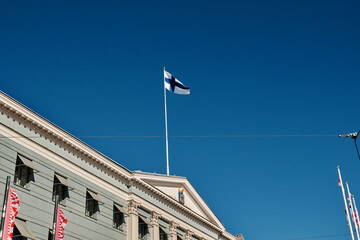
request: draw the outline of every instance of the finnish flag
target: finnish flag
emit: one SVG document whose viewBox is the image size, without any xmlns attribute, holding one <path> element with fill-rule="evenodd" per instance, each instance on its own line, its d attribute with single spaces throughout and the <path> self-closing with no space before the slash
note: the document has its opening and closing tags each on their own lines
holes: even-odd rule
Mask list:
<svg viewBox="0 0 360 240">
<path fill-rule="evenodd" d="M 190 94 L 190 88 L 186 87 L 178 80 L 171 75 L 171 74 L 164 70 L 164 87 L 168 90 L 174 93 L 179 94 L 187 95 Z"/>
</svg>

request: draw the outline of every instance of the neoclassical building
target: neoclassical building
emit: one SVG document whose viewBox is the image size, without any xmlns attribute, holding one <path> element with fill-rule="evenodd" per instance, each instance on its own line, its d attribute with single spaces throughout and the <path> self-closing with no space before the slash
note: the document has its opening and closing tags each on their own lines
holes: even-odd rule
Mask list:
<svg viewBox="0 0 360 240">
<path fill-rule="evenodd" d="M 51 239 L 53 223 L 55 198 L 59 198 L 59 203 L 68 222 L 65 228 L 65 240 L 82 239 L 105 240 L 109 239 L 132 240 L 244 240 L 241 234 L 234 235 L 228 232 L 216 216 L 185 177 L 171 176 L 134 171 L 130 171 L 116 162 L 100 153 L 83 142 L 0 91 L 0 203 L 3 204 L 5 184 L 7 176 L 11 176 L 11 184 L 20 199 L 20 209 L 15 221 L 14 239 Z"/>
</svg>

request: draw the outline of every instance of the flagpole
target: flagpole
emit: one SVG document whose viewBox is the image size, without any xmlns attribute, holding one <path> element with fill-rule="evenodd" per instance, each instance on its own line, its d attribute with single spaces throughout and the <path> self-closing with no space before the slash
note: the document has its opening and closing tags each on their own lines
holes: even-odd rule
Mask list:
<svg viewBox="0 0 360 240">
<path fill-rule="evenodd" d="M 4 195 L 3 208 L 1 220 L 0 229 L 0 240 L 3 238 L 3 232 L 5 216 L 7 204 L 8 195 L 9 191 L 10 183 L 11 179 L 10 181 L 10 176 L 7 176 L 6 183 L 5 191 Z"/>
<path fill-rule="evenodd" d="M 57 225 L 57 218 L 58 208 L 59 196 L 60 195 L 56 194 L 56 189 L 55 191 L 55 203 L 54 210 L 53 225 L 53 231 L 52 240 L 55 240 L 56 238 L 56 228 L 59 227 L 55 225 Z"/>
<path fill-rule="evenodd" d="M 166 168 L 167 172 L 167 176 L 169 176 L 169 164 L 168 147 L 168 137 L 167 120 L 167 103 L 166 96 L 165 79 L 165 65 L 164 68 L 164 94 L 165 110 L 165 122 L 166 138 L 166 158 L 167 166 Z"/>
<path fill-rule="evenodd" d="M 346 181 L 346 184 L 348 193 L 349 209 L 350 207 L 351 218 L 352 218 L 355 229 L 356 235 L 357 235 L 357 239 L 360 240 L 359 231 L 358 233 L 358 228 L 355 217 L 355 213 L 352 202 L 351 197 L 351 193 L 350 193 L 348 184 Z"/>
<path fill-rule="evenodd" d="M 338 168 L 339 179 L 339 183 L 342 189 L 342 192 L 345 206 L 345 210 L 348 223 L 352 239 L 353 240 L 354 240 L 354 237 L 352 229 L 351 222 L 349 214 L 346 200 L 344 187 L 343 187 L 341 175 L 340 170 L 338 165 L 337 169 Z"/>
</svg>

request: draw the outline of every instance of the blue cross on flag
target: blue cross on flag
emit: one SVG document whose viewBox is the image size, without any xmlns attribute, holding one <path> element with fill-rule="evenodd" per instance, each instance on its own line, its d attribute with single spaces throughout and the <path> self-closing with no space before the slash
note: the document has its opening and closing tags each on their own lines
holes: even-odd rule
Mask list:
<svg viewBox="0 0 360 240">
<path fill-rule="evenodd" d="M 179 94 L 186 95 L 190 94 L 190 88 L 186 87 L 178 80 L 171 75 L 171 74 L 164 70 L 164 87 L 168 90 L 174 93 Z"/>
</svg>

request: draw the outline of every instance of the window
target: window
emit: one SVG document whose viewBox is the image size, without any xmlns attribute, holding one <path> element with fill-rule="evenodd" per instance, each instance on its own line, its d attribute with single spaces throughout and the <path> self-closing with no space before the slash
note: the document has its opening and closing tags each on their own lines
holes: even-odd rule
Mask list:
<svg viewBox="0 0 360 240">
<path fill-rule="evenodd" d="M 113 210 L 113 227 L 122 230 L 124 230 L 125 219 L 125 215 L 127 213 L 123 210 L 121 206 L 114 203 Z"/>
<path fill-rule="evenodd" d="M 17 156 L 14 178 L 14 183 L 25 188 L 29 188 L 29 183 L 34 180 L 34 175 L 33 177 L 34 170 L 37 171 L 37 170 L 33 165 L 33 161 L 20 155 Z"/>
<path fill-rule="evenodd" d="M 33 233 L 28 226 L 25 221 L 21 219 L 15 218 L 15 221 L 13 235 L 13 240 L 23 240 L 36 239 Z"/>
<path fill-rule="evenodd" d="M 140 240 L 144 240 L 148 239 L 149 231 L 149 223 L 145 217 L 143 217 L 139 216 L 138 221 L 138 239 Z"/>
<path fill-rule="evenodd" d="M 100 199 L 96 193 L 89 190 L 87 190 L 86 195 L 86 209 L 85 214 L 90 217 L 96 219 L 96 213 L 100 211 L 99 208 L 99 204 L 103 204 L 102 203 Z"/>
<path fill-rule="evenodd" d="M 160 225 L 159 232 L 159 240 L 168 240 L 168 235 L 167 231 L 168 232 L 166 228 L 164 228 L 161 226 Z"/>
<path fill-rule="evenodd" d="M 66 178 L 62 176 L 55 173 L 54 177 L 53 188 L 53 196 L 52 198 L 54 202 L 57 195 L 58 197 L 58 203 L 65 205 L 65 199 L 70 196 L 69 195 L 68 192 L 69 188 L 71 188 Z"/>
<path fill-rule="evenodd" d="M 21 236 L 21 234 L 16 226 L 15 225 L 13 232 L 13 238 L 11 239 L 16 240 L 23 240 L 27 239 L 25 237 Z"/>
</svg>

